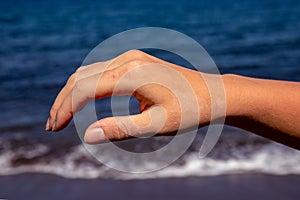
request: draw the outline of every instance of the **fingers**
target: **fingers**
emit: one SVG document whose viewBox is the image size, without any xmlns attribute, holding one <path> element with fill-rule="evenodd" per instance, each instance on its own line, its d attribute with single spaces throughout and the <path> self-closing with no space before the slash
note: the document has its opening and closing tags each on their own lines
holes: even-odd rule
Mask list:
<svg viewBox="0 0 300 200">
<path fill-rule="evenodd" d="M 82 79 L 76 82 L 76 83 L 72 89 L 64 99 L 59 108 L 57 109 L 55 117 L 52 128 L 52 131 L 58 131 L 64 128 L 71 120 L 73 116 L 73 113 L 77 111 L 90 99 L 94 96 L 96 95 L 92 94 L 95 92 L 95 86 L 99 77 L 99 75 L 93 75 L 93 76 Z"/>
<path fill-rule="evenodd" d="M 160 121 L 156 120 L 152 120 L 158 116 L 163 117 L 164 115 L 161 108 L 156 106 L 154 106 L 146 110 L 140 114 L 128 116 L 121 116 L 105 118 L 98 121 L 89 126 L 86 132 L 84 138 L 85 142 L 89 144 L 94 144 L 101 143 L 109 141 L 118 141 L 128 139 L 133 137 L 137 137 L 146 136 L 150 134 L 157 133 L 161 130 L 164 125 L 162 122 L 166 121 L 164 120 Z"/>
<path fill-rule="evenodd" d="M 73 115 L 73 110 L 78 110 L 90 99 L 95 98 L 95 88 L 94 86 L 87 83 L 92 83 L 97 86 L 97 78 L 96 76 L 108 69 L 110 70 L 121 67 L 126 63 L 133 61 L 137 61 L 142 60 L 150 56 L 145 56 L 146 54 L 140 51 L 136 50 L 131 50 L 114 59 L 105 62 L 101 62 L 82 67 L 75 73 L 70 77 L 65 86 L 58 95 L 51 109 L 49 118 L 46 125 L 46 130 L 56 131 L 61 129 L 67 125 L 71 119 Z M 104 82 L 103 84 L 109 87 L 101 87 L 100 96 L 96 97 L 96 98 L 100 98 L 104 95 L 109 96 L 112 91 L 112 88 Z M 73 108 L 72 110 L 72 95 L 71 95 L 75 87 L 75 94 L 76 98 L 73 96 L 75 100 Z M 119 77 L 114 74 L 113 73 L 111 77 L 114 81 Z M 90 78 L 90 81 L 80 81 Z M 64 119 L 61 121 L 56 119 Z M 97 90 L 96 94 L 98 94 Z M 110 79 L 107 80 L 110 81 Z"/>
<path fill-rule="evenodd" d="M 72 118 L 74 113 L 82 109 L 86 104 L 90 100 L 94 99 L 98 99 L 106 97 L 111 96 L 113 92 L 117 95 L 131 94 L 131 90 L 130 86 L 126 84 L 126 81 L 123 81 L 121 86 L 116 89 L 115 90 L 115 86 L 120 76 L 120 70 L 116 69 L 112 69 L 114 70 L 109 70 L 102 73 L 91 76 L 77 81 L 71 92 L 67 96 L 62 103 L 59 109 L 57 110 L 56 117 L 53 124 L 52 131 L 58 131 L 62 129 L 70 122 Z"/>
<path fill-rule="evenodd" d="M 72 90 L 74 83 L 75 85 L 75 80 L 76 78 L 74 73 L 68 80 L 66 84 L 60 92 L 56 98 L 53 105 L 52 104 L 52 109 L 51 107 L 49 118 L 48 118 L 45 130 L 49 131 L 51 130 L 55 119 L 56 113 L 58 109 L 63 101 L 65 97 Z"/>
<path fill-rule="evenodd" d="M 58 95 L 50 111 L 50 115 L 47 121 L 46 127 L 45 128 L 47 131 L 54 130 L 53 126 L 54 126 L 55 119 L 57 114 L 57 110 L 61 107 L 61 105 L 67 96 L 70 94 L 74 87 L 76 82 L 80 80 L 100 73 L 105 71 L 106 70 L 110 70 L 116 68 L 129 61 L 135 59 L 139 58 L 139 59 L 145 56 L 145 53 L 142 52 L 137 50 L 131 50 L 113 59 L 103 62 L 99 62 L 79 68 L 73 75 L 71 75 L 66 84 L 59 94 Z"/>
<path fill-rule="evenodd" d="M 110 67 L 110 63 L 114 60 L 107 60 L 109 61 L 95 63 L 93 64 L 78 68 L 76 72 L 75 73 L 71 75 L 66 84 L 60 92 L 56 98 L 54 102 L 50 111 L 50 115 L 47 122 L 45 130 L 49 131 L 53 129 L 54 122 L 56 117 L 57 111 L 58 110 L 65 99 L 71 92 L 75 86 L 76 82 L 87 77 L 103 72 L 105 69 Z"/>
</svg>

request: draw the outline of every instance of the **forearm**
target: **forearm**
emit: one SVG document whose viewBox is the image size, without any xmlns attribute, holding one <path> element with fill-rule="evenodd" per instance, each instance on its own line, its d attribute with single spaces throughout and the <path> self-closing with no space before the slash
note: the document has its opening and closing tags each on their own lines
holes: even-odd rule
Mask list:
<svg viewBox="0 0 300 200">
<path fill-rule="evenodd" d="M 300 100 L 300 83 L 292 82 L 269 80 L 251 78 L 233 75 L 223 75 L 224 86 L 226 91 L 227 103 L 226 124 L 244 129 L 274 140 L 294 147 L 299 148 L 300 128 L 300 108 L 299 104 Z"/>
</svg>

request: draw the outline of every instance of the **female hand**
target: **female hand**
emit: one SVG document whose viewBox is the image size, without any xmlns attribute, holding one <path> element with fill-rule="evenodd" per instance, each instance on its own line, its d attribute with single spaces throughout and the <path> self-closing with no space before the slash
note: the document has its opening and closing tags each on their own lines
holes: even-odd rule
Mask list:
<svg viewBox="0 0 300 200">
<path fill-rule="evenodd" d="M 99 143 L 108 140 L 112 141 L 154 134 L 160 135 L 169 134 L 173 134 L 179 129 L 188 129 L 209 123 L 210 119 L 210 96 L 206 85 L 202 77 L 205 74 L 190 70 L 168 62 L 159 59 L 137 50 L 131 50 L 114 59 L 105 62 L 101 62 L 79 68 L 69 79 L 66 84 L 57 97 L 51 109 L 49 118 L 46 126 L 46 130 L 58 131 L 64 128 L 71 120 L 75 112 L 80 110 L 89 100 L 100 99 L 114 95 L 134 95 L 140 103 L 140 114 L 129 116 L 118 116 L 102 119 L 92 124 L 86 131 L 84 140 L 88 143 Z M 212 77 L 217 75 L 206 75 Z M 201 121 L 200 118 L 200 110 L 201 112 Z"/>
<path fill-rule="evenodd" d="M 226 117 L 226 124 L 247 130 L 295 148 L 300 149 L 300 109 L 299 105 L 300 99 L 300 83 L 252 78 L 233 75 L 219 75 L 207 74 L 187 69 L 159 59 L 137 50 L 131 50 L 114 59 L 79 68 L 70 78 L 57 97 L 51 109 L 49 118 L 46 125 L 46 130 L 58 131 L 64 128 L 71 120 L 75 112 L 79 111 L 89 100 L 99 99 L 115 95 L 134 95 L 140 103 L 140 114 L 129 116 L 118 116 L 101 119 L 93 124 L 86 130 L 85 139 L 86 143 L 98 143 L 108 140 L 120 140 L 152 134 L 160 135 L 173 134 L 177 131 L 205 125 L 222 117 Z M 213 83 L 217 80 L 222 80 L 224 84 L 224 90 L 226 97 L 225 104 L 211 97 L 213 86 L 209 90 L 206 83 Z M 226 113 L 222 112 L 211 115 L 212 107 L 215 112 L 219 105 L 221 111 L 226 107 Z M 219 89 L 215 93 L 219 93 Z"/>
</svg>

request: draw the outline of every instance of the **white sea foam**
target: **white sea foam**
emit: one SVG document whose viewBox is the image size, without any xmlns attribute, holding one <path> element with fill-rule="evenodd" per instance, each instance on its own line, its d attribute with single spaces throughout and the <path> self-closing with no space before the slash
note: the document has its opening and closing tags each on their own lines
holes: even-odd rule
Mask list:
<svg viewBox="0 0 300 200">
<path fill-rule="evenodd" d="M 300 152 L 296 150 L 274 143 L 268 143 L 261 146 L 257 149 L 247 146 L 237 147 L 234 151 L 236 156 L 230 156 L 226 158 L 218 158 L 208 157 L 204 159 L 199 159 L 197 151 L 187 153 L 183 156 L 181 161 L 161 170 L 154 172 L 142 174 L 134 174 L 117 172 L 93 161 L 93 160 L 82 146 L 76 146 L 63 156 L 58 159 L 42 160 L 38 161 L 33 164 L 23 164 L 16 166 L 12 166 L 10 161 L 14 158 L 16 153 L 11 151 L 4 152 L 0 154 L 0 174 L 3 175 L 29 172 L 54 174 L 69 178 L 97 178 L 134 179 L 160 178 L 171 177 L 204 176 L 211 176 L 240 173 L 264 173 L 277 175 L 300 174 Z M 22 157 L 31 158 L 47 151 L 48 147 L 40 144 L 35 147 L 35 151 L 27 151 Z M 155 163 L 142 163 L 135 167 L 144 167 L 147 165 L 155 165 Z M 249 148 L 251 148 L 252 153 L 249 154 Z M 78 160 L 84 160 L 79 163 Z"/>
</svg>

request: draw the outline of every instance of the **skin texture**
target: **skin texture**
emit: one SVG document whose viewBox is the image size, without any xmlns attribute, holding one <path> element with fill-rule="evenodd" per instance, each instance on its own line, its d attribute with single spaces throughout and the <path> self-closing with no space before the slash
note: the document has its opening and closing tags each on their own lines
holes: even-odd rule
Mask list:
<svg viewBox="0 0 300 200">
<path fill-rule="evenodd" d="M 129 116 L 119 116 L 102 119 L 90 125 L 85 134 L 85 141 L 90 144 L 100 143 L 108 140 L 115 141 L 152 134 L 161 135 L 171 134 L 179 129 L 186 129 L 197 126 L 204 126 L 220 117 L 226 117 L 226 124 L 248 130 L 276 141 L 299 149 L 300 127 L 300 108 L 298 104 L 300 100 L 300 84 L 296 82 L 290 82 L 258 79 L 232 75 L 218 75 L 206 74 L 191 70 L 182 67 L 159 59 L 137 50 L 131 50 L 114 59 L 79 68 L 75 73 L 71 75 L 65 86 L 58 95 L 51 109 L 49 118 L 46 125 L 46 131 L 58 131 L 63 129 L 71 120 L 75 112 L 80 111 L 89 100 L 100 99 L 114 95 L 134 95 L 140 103 L 140 114 Z M 212 102 L 209 91 L 203 77 L 213 80 L 220 77 L 223 82 L 226 98 L 226 116 L 212 116 L 211 109 Z"/>
</svg>

